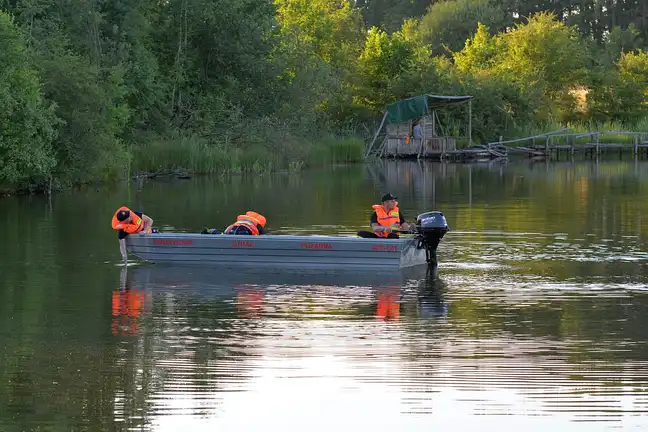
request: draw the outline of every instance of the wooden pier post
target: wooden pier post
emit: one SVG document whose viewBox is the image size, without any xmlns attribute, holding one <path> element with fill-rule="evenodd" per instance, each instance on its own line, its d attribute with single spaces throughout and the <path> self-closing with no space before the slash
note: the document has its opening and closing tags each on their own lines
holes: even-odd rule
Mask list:
<svg viewBox="0 0 648 432">
<path fill-rule="evenodd" d="M 639 135 L 637 134 L 638 135 L 634 135 L 634 152 L 635 156 L 638 155 L 638 151 L 639 147 L 638 148 L 639 140 Z"/>
<path fill-rule="evenodd" d="M 470 99 L 468 103 L 468 112 L 469 110 L 468 117 L 468 135 L 469 147 L 473 146 L 472 145 L 472 99 Z"/>
<path fill-rule="evenodd" d="M 596 136 L 596 153 L 597 159 L 600 154 L 600 134 L 597 133 Z"/>
<path fill-rule="evenodd" d="M 575 145 L 576 137 L 574 136 L 572 136 L 570 140 L 571 140 L 571 145 L 570 152 L 571 150 L 571 155 L 573 158 L 575 151 Z"/>
<path fill-rule="evenodd" d="M 549 155 L 551 158 L 551 152 L 555 150 L 556 156 L 558 156 L 558 150 L 556 149 L 554 149 L 554 137 L 555 136 L 551 135 L 549 137 Z"/>
</svg>

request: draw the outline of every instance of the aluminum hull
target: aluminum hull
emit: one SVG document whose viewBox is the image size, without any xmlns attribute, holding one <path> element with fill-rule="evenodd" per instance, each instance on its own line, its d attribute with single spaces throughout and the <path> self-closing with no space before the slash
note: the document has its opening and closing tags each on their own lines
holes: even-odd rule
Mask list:
<svg viewBox="0 0 648 432">
<path fill-rule="evenodd" d="M 144 260 L 151 262 L 182 264 L 201 264 L 249 267 L 324 269 L 351 269 L 356 268 L 390 270 L 394 270 L 427 264 L 425 250 L 419 247 L 419 241 L 415 238 L 387 239 L 367 239 L 354 237 L 332 236 L 305 236 L 283 235 L 247 236 L 171 233 L 158 233 L 145 235 L 140 234 L 127 236 L 127 246 L 130 253 Z"/>
</svg>

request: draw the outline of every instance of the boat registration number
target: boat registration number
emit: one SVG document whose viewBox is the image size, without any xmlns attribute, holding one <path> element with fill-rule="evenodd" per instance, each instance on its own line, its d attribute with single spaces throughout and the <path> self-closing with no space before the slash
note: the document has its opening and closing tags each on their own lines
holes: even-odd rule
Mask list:
<svg viewBox="0 0 648 432">
<path fill-rule="evenodd" d="M 397 245 L 372 245 L 372 250 L 374 251 L 378 251 L 395 252 L 398 250 Z"/>
</svg>

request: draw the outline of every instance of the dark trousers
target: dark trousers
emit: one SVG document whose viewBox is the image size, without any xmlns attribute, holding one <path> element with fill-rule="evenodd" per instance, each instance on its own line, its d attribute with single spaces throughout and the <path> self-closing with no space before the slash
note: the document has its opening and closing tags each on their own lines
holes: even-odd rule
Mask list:
<svg viewBox="0 0 648 432">
<path fill-rule="evenodd" d="M 385 238 L 385 237 L 378 236 L 378 235 L 373 232 L 367 231 L 358 231 L 357 235 L 362 238 Z M 389 234 L 386 238 L 391 239 L 397 239 L 399 238 L 398 234 L 393 233 L 389 233 Z"/>
</svg>

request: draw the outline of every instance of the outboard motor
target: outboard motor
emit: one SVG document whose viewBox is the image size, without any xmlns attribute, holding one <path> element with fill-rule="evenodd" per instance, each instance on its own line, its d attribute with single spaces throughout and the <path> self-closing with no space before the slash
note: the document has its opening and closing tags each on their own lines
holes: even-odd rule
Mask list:
<svg viewBox="0 0 648 432">
<path fill-rule="evenodd" d="M 432 211 L 418 215 L 416 220 L 415 231 L 419 240 L 418 248 L 426 248 L 426 258 L 428 263 L 437 264 L 436 251 L 440 241 L 449 230 L 447 222 L 443 213 L 436 211 Z"/>
</svg>

